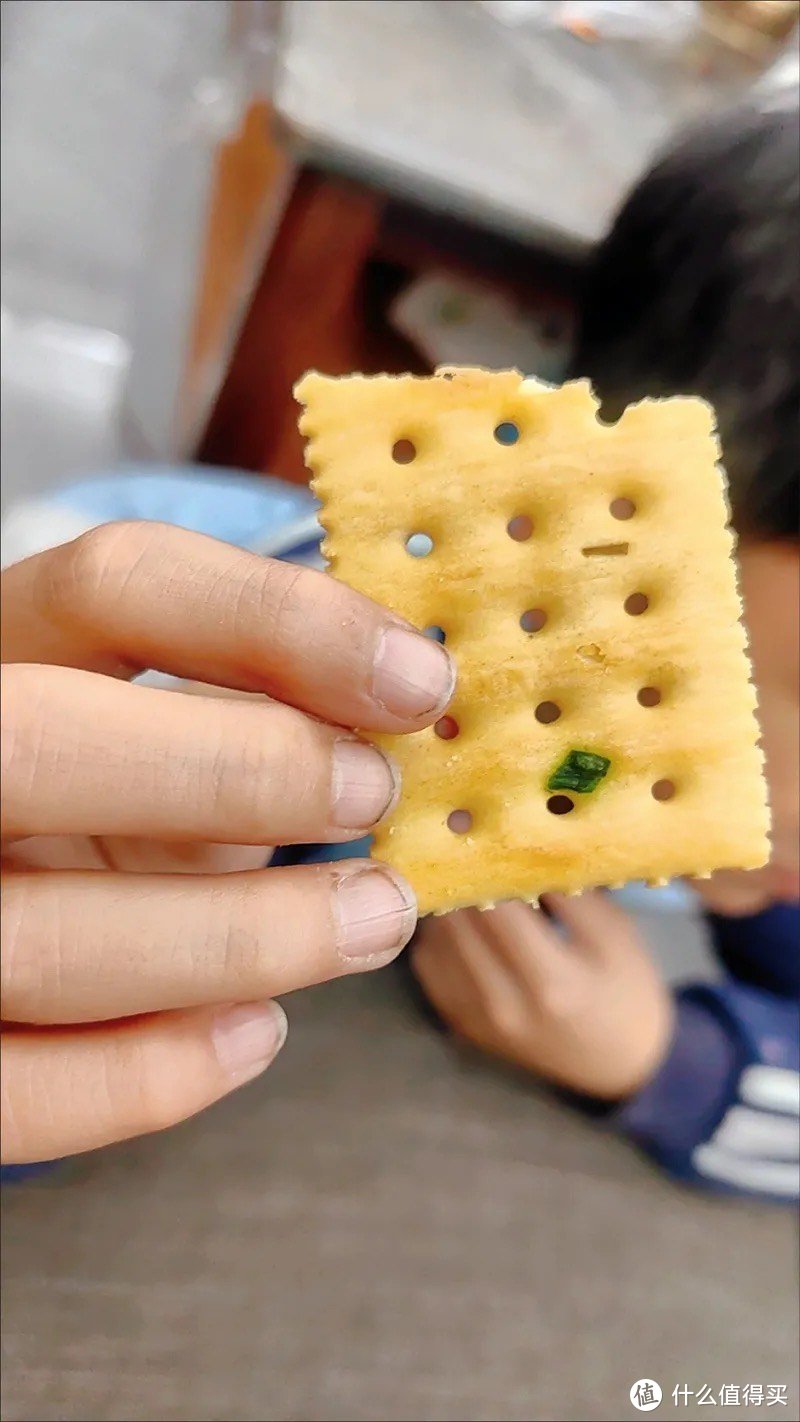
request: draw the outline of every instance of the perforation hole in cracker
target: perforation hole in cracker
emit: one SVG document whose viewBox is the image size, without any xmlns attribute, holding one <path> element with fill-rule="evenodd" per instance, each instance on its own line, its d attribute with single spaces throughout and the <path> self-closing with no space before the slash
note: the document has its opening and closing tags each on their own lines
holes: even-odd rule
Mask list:
<svg viewBox="0 0 800 1422">
<path fill-rule="evenodd" d="M 415 532 L 408 535 L 405 540 L 405 550 L 412 558 L 423 558 L 428 556 L 433 552 L 434 542 L 429 534 L 422 532 Z"/>
<path fill-rule="evenodd" d="M 550 795 L 547 801 L 546 805 L 548 812 L 556 816 L 563 816 L 572 812 L 575 808 L 575 803 L 573 799 L 565 794 L 559 794 Z"/>
<path fill-rule="evenodd" d="M 446 643 L 447 637 L 445 630 L 439 624 L 430 624 L 423 629 L 423 635 L 430 639 L 438 642 L 443 645 Z"/>
<path fill-rule="evenodd" d="M 636 503 L 628 497 L 620 496 L 612 500 L 609 507 L 609 510 L 613 518 L 622 521 L 626 521 L 632 518 L 636 512 Z"/>
<path fill-rule="evenodd" d="M 432 377 L 304 377 L 297 391 L 331 573 L 442 642 L 445 627 L 458 675 L 455 706 L 417 734 L 381 737 L 403 772 L 400 804 L 375 834 L 373 852 L 410 879 L 423 912 L 635 879 L 654 881 L 726 867 L 755 867 L 766 859 L 768 821 L 755 716 L 712 411 L 692 398 L 644 402 L 601 422 L 589 387 L 580 381 L 555 390 L 511 373 L 451 368 Z"/>
<path fill-rule="evenodd" d="M 553 724 L 560 719 L 562 713 L 561 708 L 556 702 L 550 700 L 546 700 L 539 703 L 536 707 L 534 712 L 536 719 L 540 724 L 547 725 Z"/>
<path fill-rule="evenodd" d="M 647 594 L 639 591 L 627 595 L 624 604 L 624 611 L 631 617 L 643 615 L 648 609 L 650 605 L 650 600 Z"/>
<path fill-rule="evenodd" d="M 667 778 L 661 778 L 653 784 L 651 792 L 654 799 L 660 803 L 665 803 L 670 801 L 676 796 L 676 786 L 674 782 Z"/>
<path fill-rule="evenodd" d="M 411 463 L 416 457 L 417 452 L 415 444 L 410 439 L 402 438 L 395 441 L 392 447 L 392 458 L 395 463 L 403 465 Z"/>
<path fill-rule="evenodd" d="M 522 613 L 519 619 L 519 625 L 524 632 L 531 634 L 541 631 L 547 622 L 547 614 L 545 610 L 540 608 L 528 609 Z"/>
<path fill-rule="evenodd" d="M 645 708 L 653 708 L 661 704 L 662 699 L 662 694 L 660 688 L 653 686 L 644 686 L 637 691 L 637 699 L 640 705 Z"/>
<path fill-rule="evenodd" d="M 520 430 L 518 426 L 515 422 L 508 420 L 503 420 L 495 426 L 494 433 L 495 440 L 502 446 L 511 446 L 516 444 L 520 438 Z"/>
<path fill-rule="evenodd" d="M 456 739 L 460 733 L 460 727 L 458 722 L 452 715 L 447 715 L 438 719 L 434 724 L 434 731 L 437 736 L 444 741 L 448 741 Z"/>
<path fill-rule="evenodd" d="M 528 515 L 523 514 L 512 517 L 508 522 L 506 528 L 509 537 L 516 542 L 526 542 L 531 538 L 533 531 L 533 519 Z"/>
</svg>

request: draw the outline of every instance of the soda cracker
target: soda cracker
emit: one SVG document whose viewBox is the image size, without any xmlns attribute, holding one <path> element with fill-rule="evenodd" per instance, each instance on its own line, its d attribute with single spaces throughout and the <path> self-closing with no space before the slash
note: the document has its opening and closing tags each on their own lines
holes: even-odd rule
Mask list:
<svg viewBox="0 0 800 1422">
<path fill-rule="evenodd" d="M 409 736 L 379 737 L 402 769 L 403 793 L 395 812 L 375 833 L 373 853 L 409 878 L 424 913 L 602 885 L 761 866 L 768 856 L 768 809 L 722 472 L 710 407 L 693 398 L 647 401 L 628 408 L 616 425 L 599 422 L 595 397 L 584 381 L 553 389 L 509 372 L 451 369 L 427 378 L 305 375 L 296 388 L 314 488 L 322 504 L 323 549 L 334 575 L 444 641 L 458 668 L 454 701 L 436 726 Z"/>
</svg>

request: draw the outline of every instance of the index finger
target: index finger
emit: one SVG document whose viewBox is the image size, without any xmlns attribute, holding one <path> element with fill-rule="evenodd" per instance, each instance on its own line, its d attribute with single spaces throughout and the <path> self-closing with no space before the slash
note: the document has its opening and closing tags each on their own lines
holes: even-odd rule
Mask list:
<svg viewBox="0 0 800 1422">
<path fill-rule="evenodd" d="M 67 665 L 129 678 L 148 668 L 239 690 L 265 693 L 334 722 L 366 730 L 396 732 L 416 730 L 439 716 L 452 695 L 456 673 L 446 650 L 390 612 L 324 574 L 251 554 L 199 534 L 157 523 L 106 524 L 72 542 L 12 566 L 3 573 L 2 660 Z"/>
</svg>

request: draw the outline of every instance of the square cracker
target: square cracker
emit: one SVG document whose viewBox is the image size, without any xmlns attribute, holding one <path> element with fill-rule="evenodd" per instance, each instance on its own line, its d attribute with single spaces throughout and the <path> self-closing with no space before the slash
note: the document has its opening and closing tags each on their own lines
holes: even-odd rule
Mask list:
<svg viewBox="0 0 800 1422">
<path fill-rule="evenodd" d="M 440 627 L 459 670 L 447 740 L 431 728 L 409 736 L 381 738 L 403 770 L 403 794 L 394 815 L 375 833 L 374 852 L 411 880 L 423 912 L 587 887 L 761 865 L 767 857 L 768 811 L 724 486 L 710 408 L 697 399 L 650 400 L 628 408 L 616 425 L 601 424 L 589 385 L 579 381 L 554 390 L 510 372 L 454 369 L 426 378 L 305 375 L 295 390 L 326 536 L 323 547 L 334 575 L 422 628 Z M 557 815 L 546 782 L 575 748 L 610 758 L 609 773 L 591 794 L 573 794 L 571 811 Z M 434 542 L 428 556 L 410 556 L 406 540 L 416 532 Z M 458 834 L 447 823 L 453 810 L 468 811 L 472 827 Z M 532 521 L 530 536 L 518 542 L 507 529 L 512 519 Z"/>
</svg>

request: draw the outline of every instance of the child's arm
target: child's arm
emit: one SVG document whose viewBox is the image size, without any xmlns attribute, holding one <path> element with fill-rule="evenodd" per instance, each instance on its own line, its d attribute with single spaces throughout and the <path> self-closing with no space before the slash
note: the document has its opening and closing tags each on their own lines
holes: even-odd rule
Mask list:
<svg viewBox="0 0 800 1422">
<path fill-rule="evenodd" d="M 684 988 L 676 996 L 675 1027 L 667 1055 L 655 1076 L 612 1117 L 612 1122 L 673 1175 L 688 1182 L 727 1191 L 750 1193 L 782 1201 L 796 1201 L 800 1192 L 798 1157 L 800 1142 L 800 1061 L 799 1057 L 800 1011 L 797 1001 L 730 981 L 721 985 Z"/>
<path fill-rule="evenodd" d="M 629 1136 L 676 1178 L 709 1188 L 750 1193 L 781 1200 L 797 1199 L 800 1089 L 798 1046 L 800 1015 L 797 999 L 736 982 L 683 989 L 673 997 L 660 980 L 632 919 L 603 893 L 573 899 L 549 898 L 550 918 L 521 904 L 505 904 L 493 912 L 468 911 L 423 922 L 413 954 L 413 968 L 432 1006 L 449 1027 L 478 1046 L 588 1100 L 602 1103 L 607 1124 Z"/>
</svg>

